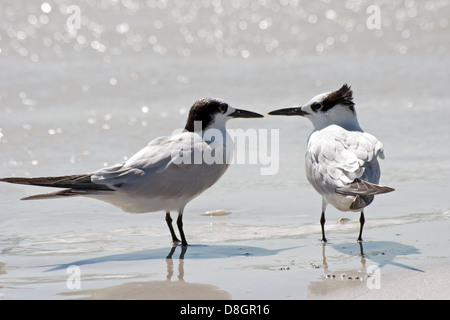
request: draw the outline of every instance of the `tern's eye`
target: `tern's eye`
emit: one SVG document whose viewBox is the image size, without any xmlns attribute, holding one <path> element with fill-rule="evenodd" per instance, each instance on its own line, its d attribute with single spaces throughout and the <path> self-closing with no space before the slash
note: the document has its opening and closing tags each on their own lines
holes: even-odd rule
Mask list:
<svg viewBox="0 0 450 320">
<path fill-rule="evenodd" d="M 316 112 L 321 109 L 322 105 L 320 104 L 321 103 L 315 102 L 311 104 L 311 109 L 315 112 Z"/>
<path fill-rule="evenodd" d="M 219 107 L 220 112 L 224 114 L 224 112 L 225 114 L 228 108 L 228 105 L 226 104 L 221 104 Z"/>
</svg>

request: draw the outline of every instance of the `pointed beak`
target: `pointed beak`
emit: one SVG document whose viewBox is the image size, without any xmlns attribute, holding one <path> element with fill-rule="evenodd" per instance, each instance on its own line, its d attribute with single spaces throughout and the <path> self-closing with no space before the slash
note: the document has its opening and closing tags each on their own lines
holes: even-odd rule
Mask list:
<svg viewBox="0 0 450 320">
<path fill-rule="evenodd" d="M 291 107 L 293 108 L 288 108 L 275 110 L 268 113 L 270 115 L 282 115 L 291 116 L 295 115 L 302 116 L 308 115 L 308 113 L 302 110 L 301 107 Z"/>
<path fill-rule="evenodd" d="M 253 112 L 245 110 L 237 109 L 232 113 L 228 115 L 231 117 L 236 118 L 260 118 L 264 117 L 263 115 Z"/>
</svg>

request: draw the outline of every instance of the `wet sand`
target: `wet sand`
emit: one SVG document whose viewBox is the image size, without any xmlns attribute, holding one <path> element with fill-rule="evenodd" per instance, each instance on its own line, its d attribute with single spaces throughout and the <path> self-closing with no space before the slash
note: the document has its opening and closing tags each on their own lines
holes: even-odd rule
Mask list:
<svg viewBox="0 0 450 320">
<path fill-rule="evenodd" d="M 404 270 L 387 275 L 381 275 L 379 288 L 374 288 L 370 289 L 365 283 L 358 283 L 358 279 L 351 280 L 340 278 L 336 281 L 330 277 L 325 276 L 323 286 L 315 287 L 308 296 L 308 299 L 341 300 L 347 300 L 351 299 L 360 300 L 446 300 L 450 299 L 450 263 L 426 266 L 419 272 L 415 270 Z M 354 278 L 358 276 L 350 274 L 346 276 Z M 337 284 L 331 281 L 339 282 Z"/>
<path fill-rule="evenodd" d="M 175 282 L 166 281 L 132 282 L 106 288 L 66 293 L 61 294 L 69 298 L 72 296 L 84 296 L 84 298 L 78 298 L 81 300 L 230 300 L 232 295 L 211 285 L 192 283 L 186 283 L 181 281 Z"/>
<path fill-rule="evenodd" d="M 346 272 L 339 274 L 336 279 L 334 274 L 324 275 L 321 282 L 311 282 L 308 286 L 308 292 L 307 299 L 318 300 L 440 300 L 450 300 L 450 264 L 434 266 L 428 266 L 420 272 L 413 270 L 407 270 L 379 277 L 379 288 L 369 288 L 367 284 L 367 278 L 358 273 L 352 272 Z M 71 296 L 80 297 L 74 299 L 89 300 L 228 300 L 232 299 L 231 294 L 212 285 L 193 283 L 187 283 L 181 280 L 174 282 L 168 280 L 164 281 L 132 282 L 105 288 L 62 293 L 62 296 L 72 300 Z"/>
<path fill-rule="evenodd" d="M 163 246 L 167 239 L 161 240 L 160 246 L 143 250 L 112 249 L 111 243 L 96 254 L 92 253 L 78 253 L 74 255 L 67 252 L 37 253 L 29 259 L 24 256 L 9 257 L 2 267 L 1 291 L 3 299 L 113 299 L 190 300 L 287 300 L 310 299 L 450 299 L 449 282 L 450 259 L 444 252 L 447 241 L 437 241 L 448 227 L 449 221 L 445 215 L 430 221 L 419 220 L 388 226 L 368 221 L 366 239 L 361 245 L 353 239 L 357 232 L 357 220 L 348 222 L 347 228 L 339 231 L 340 221 L 329 232 L 330 240 L 325 246 L 319 241 L 319 233 L 293 237 L 254 238 L 254 239 L 196 244 L 196 236 L 189 248 Z M 71 267 L 79 268 L 79 288 L 73 285 Z M 425 241 L 422 237 L 424 228 L 434 230 L 436 234 Z M 223 228 L 223 224 L 218 223 L 210 228 Z M 393 240 L 376 240 L 382 235 Z M 101 246 L 99 241 L 92 242 L 88 245 Z M 320 228 L 317 223 L 312 229 L 317 232 Z M 36 294 L 45 291 L 45 296 Z M 66 238 L 66 248 L 69 243 Z"/>
</svg>

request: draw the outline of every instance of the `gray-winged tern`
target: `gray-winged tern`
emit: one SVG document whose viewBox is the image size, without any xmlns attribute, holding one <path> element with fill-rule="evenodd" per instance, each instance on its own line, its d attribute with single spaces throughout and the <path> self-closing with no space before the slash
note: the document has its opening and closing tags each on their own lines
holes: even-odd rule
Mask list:
<svg viewBox="0 0 450 320">
<path fill-rule="evenodd" d="M 303 116 L 312 121 L 314 129 L 308 139 L 305 163 L 307 178 L 317 192 L 322 195 L 322 211 L 320 220 L 322 231 L 322 241 L 326 242 L 324 227 L 325 223 L 325 210 L 329 203 L 339 210 L 344 211 L 360 211 L 360 228 L 358 241 L 362 241 L 362 233 L 365 220 L 364 215 L 364 208 L 373 201 L 374 195 L 394 191 L 393 188 L 378 185 L 380 177 L 380 168 L 377 157 L 384 159 L 383 147 L 382 143 L 372 135 L 362 130 L 358 122 L 353 100 L 352 88 L 345 84 L 337 91 L 325 93 L 316 96 L 303 106 L 276 110 L 269 113 L 271 115 L 294 115 Z"/>
<path fill-rule="evenodd" d="M 31 178 L 5 178 L 0 180 L 11 183 L 49 187 L 64 188 L 64 190 L 47 194 L 41 194 L 25 198 L 23 200 L 55 198 L 77 196 L 86 196 L 105 201 L 119 207 L 127 212 L 136 213 L 142 213 L 160 211 L 166 212 L 166 221 L 174 243 L 179 243 L 172 226 L 170 211 L 178 211 L 177 224 L 181 238 L 181 244 L 186 247 L 187 243 L 183 230 L 182 218 L 185 205 L 217 182 L 229 166 L 234 146 L 231 139 L 226 139 L 226 122 L 233 118 L 255 118 L 264 117 L 257 113 L 233 108 L 223 101 L 218 99 L 207 98 L 196 101 L 190 110 L 184 131 L 173 135 L 156 138 L 145 147 L 125 162 L 101 169 L 93 173 L 67 176 Z M 215 130 L 215 139 L 207 140 L 203 134 L 208 130 Z M 206 161 L 205 155 L 213 155 L 218 159 L 224 161 Z"/>
</svg>

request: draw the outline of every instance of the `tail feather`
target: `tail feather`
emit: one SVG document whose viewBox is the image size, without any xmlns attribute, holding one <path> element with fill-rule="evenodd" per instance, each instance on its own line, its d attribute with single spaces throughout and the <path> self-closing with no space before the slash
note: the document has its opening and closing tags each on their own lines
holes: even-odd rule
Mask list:
<svg viewBox="0 0 450 320">
<path fill-rule="evenodd" d="M 85 191 L 73 189 L 67 189 L 61 191 L 50 193 L 43 194 L 39 194 L 23 198 L 20 200 L 31 200 L 48 199 L 52 199 L 66 197 L 76 196 L 85 195 L 86 193 Z"/>
<path fill-rule="evenodd" d="M 394 191 L 395 189 L 390 187 L 373 184 L 359 179 L 355 179 L 352 183 L 344 187 L 337 188 L 334 192 L 344 195 L 353 195 L 366 196 L 386 193 Z"/>
<path fill-rule="evenodd" d="M 105 185 L 93 183 L 91 179 L 91 174 L 83 174 L 81 175 L 60 176 L 54 177 L 49 177 L 27 178 L 17 177 L 0 179 L 0 181 L 16 184 L 31 185 L 48 187 L 63 188 L 67 188 L 79 190 L 107 190 L 111 191 L 112 189 Z"/>
<path fill-rule="evenodd" d="M 63 188 L 66 190 L 44 194 L 33 195 L 22 199 L 24 200 L 48 199 L 84 195 L 88 193 L 88 191 L 112 191 L 114 190 L 105 185 L 93 183 L 91 179 L 91 174 L 83 174 L 81 175 L 76 175 L 52 177 L 25 178 L 21 177 L 6 178 L 0 179 L 0 181 L 10 183 L 17 184 L 38 186 L 59 188 Z"/>
<path fill-rule="evenodd" d="M 374 198 L 374 196 L 372 195 L 368 196 L 362 195 L 356 195 L 353 201 L 350 206 L 350 209 L 353 210 L 359 210 L 364 208 L 373 202 Z"/>
</svg>

